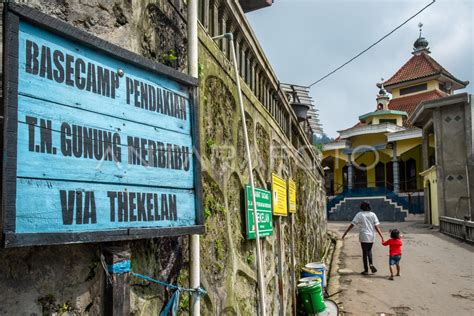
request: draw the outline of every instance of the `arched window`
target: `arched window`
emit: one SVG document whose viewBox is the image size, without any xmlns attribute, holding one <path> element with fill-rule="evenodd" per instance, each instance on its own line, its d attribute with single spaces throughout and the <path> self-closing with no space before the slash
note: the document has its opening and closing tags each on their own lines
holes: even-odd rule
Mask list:
<svg viewBox="0 0 474 316">
<path fill-rule="evenodd" d="M 354 165 L 354 187 L 357 188 L 367 188 L 367 169 L 365 164 L 361 164 L 359 165 Z"/>
<path fill-rule="evenodd" d="M 416 190 L 417 188 L 417 179 L 416 164 L 416 160 L 412 158 L 410 158 L 410 159 L 406 161 L 406 166 L 405 168 L 407 182 L 406 180 L 406 190 Z"/>
</svg>

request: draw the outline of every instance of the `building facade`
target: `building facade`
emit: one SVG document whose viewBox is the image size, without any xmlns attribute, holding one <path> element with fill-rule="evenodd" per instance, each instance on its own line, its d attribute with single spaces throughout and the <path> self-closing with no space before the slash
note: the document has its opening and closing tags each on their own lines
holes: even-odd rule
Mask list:
<svg viewBox="0 0 474 316">
<path fill-rule="evenodd" d="M 391 78 L 378 84 L 379 90 L 374 111 L 359 116 L 359 122 L 352 127 L 339 131 L 339 136 L 335 141 L 325 145 L 323 163 L 326 173 L 326 190 L 329 197 L 328 208 L 329 219 L 349 220 L 357 210 L 358 199 L 370 199 L 378 205 L 379 217 L 383 220 L 403 220 L 409 212 L 422 213 L 424 209 L 424 181 L 420 173 L 424 170 L 422 162 L 422 130 L 413 125 L 413 112 L 422 101 L 434 100 L 451 95 L 457 90 L 465 87 L 468 83 L 457 78 L 448 71 L 431 57 L 427 39 L 421 36 L 415 41 L 412 56 Z M 427 136 L 426 160 L 433 160 L 435 153 L 434 136 Z"/>
<path fill-rule="evenodd" d="M 472 96 L 466 93 L 462 93 L 434 100 L 421 102 L 413 116 L 413 124 L 423 130 L 423 159 L 422 164 L 424 170 L 421 174 L 423 178 L 425 198 L 425 210 L 426 222 L 435 225 L 439 225 L 441 230 L 452 235 L 474 241 L 474 224 L 472 220 L 472 206 L 474 202 L 471 190 L 474 186 L 473 180 L 474 164 L 472 110 Z M 427 152 L 430 135 L 434 135 L 435 143 L 434 159 L 428 159 Z"/>
</svg>

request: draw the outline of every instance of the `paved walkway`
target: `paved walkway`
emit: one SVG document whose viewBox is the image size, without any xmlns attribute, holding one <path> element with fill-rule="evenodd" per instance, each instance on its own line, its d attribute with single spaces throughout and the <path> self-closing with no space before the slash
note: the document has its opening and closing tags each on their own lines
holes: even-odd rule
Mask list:
<svg viewBox="0 0 474 316">
<path fill-rule="evenodd" d="M 397 228 L 402 232 L 404 244 L 401 265 L 401 277 L 396 277 L 394 281 L 388 280 L 389 273 L 388 266 L 388 248 L 381 245 L 379 239 L 373 247 L 374 263 L 378 270 L 375 275 L 363 276 L 359 274 L 363 269 L 360 245 L 358 241 L 358 232 L 355 227 L 348 235 L 344 241 L 338 263 L 339 277 L 334 278 L 339 281 L 342 292 L 336 300 L 343 303 L 344 315 L 411 315 L 470 316 L 474 315 L 474 247 L 443 235 L 423 224 L 420 219 L 402 223 L 382 223 L 381 227 L 385 238 L 389 237 L 388 229 Z M 338 233 L 340 237 L 349 223 L 329 222 L 329 229 Z"/>
</svg>

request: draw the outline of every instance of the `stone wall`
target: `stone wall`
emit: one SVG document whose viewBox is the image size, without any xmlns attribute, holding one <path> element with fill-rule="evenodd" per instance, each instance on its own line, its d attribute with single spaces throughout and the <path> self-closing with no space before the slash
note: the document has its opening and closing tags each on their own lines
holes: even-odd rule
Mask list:
<svg viewBox="0 0 474 316">
<path fill-rule="evenodd" d="M 247 241 L 242 233 L 244 224 L 243 201 L 243 187 L 248 181 L 248 177 L 235 84 L 230 64 L 209 36 L 201 29 L 200 63 L 201 143 L 203 170 L 204 208 L 206 220 L 206 234 L 201 238 L 202 284 L 209 294 L 202 300 L 203 315 L 255 315 L 257 289 L 255 255 L 255 241 Z M 73 315 L 103 315 L 104 274 L 100 261 L 100 245 L 86 244 L 61 246 L 0 249 L 0 315 L 37 315 L 69 312 Z M 28 5 L 129 50 L 181 70 L 186 69 L 186 39 L 185 8 L 180 1 L 172 0 L 153 1 L 145 0 L 28 0 Z M 272 171 L 284 177 L 291 177 L 296 181 L 298 211 L 295 217 L 296 261 L 299 268 L 305 263 L 318 260 L 324 251 L 326 242 L 325 198 L 320 168 L 313 169 L 307 166 L 318 166 L 317 162 L 304 160 L 288 138 L 244 83 L 246 119 L 251 145 L 255 179 L 259 187 L 269 188 Z M 183 237 L 131 242 L 133 271 L 187 287 L 188 277 L 188 239 Z M 283 261 L 283 298 L 278 294 L 277 255 L 278 244 L 275 235 L 262 241 L 265 258 L 265 279 L 267 284 L 268 314 L 273 316 L 283 306 L 289 314 L 291 304 L 289 264 L 289 247 L 290 233 L 289 218 L 281 218 Z M 133 315 L 156 315 L 171 294 L 161 287 L 132 279 L 131 302 Z M 183 295 L 180 308 L 183 313 L 188 309 L 189 297 Z"/>
<path fill-rule="evenodd" d="M 245 219 L 243 209 L 243 188 L 249 181 L 247 160 L 245 159 L 237 92 L 231 65 L 223 56 L 215 43 L 211 41 L 202 28 L 200 33 L 201 45 L 199 60 L 201 72 L 200 81 L 200 99 L 202 111 L 202 144 L 206 227 L 206 234 L 202 239 L 201 245 L 203 272 L 202 284 L 210 292 L 204 303 L 205 315 L 220 315 L 224 313 L 240 315 L 255 315 L 256 287 L 255 241 L 247 241 L 243 232 Z M 307 163 L 302 159 L 269 114 L 251 92 L 247 86 L 243 83 L 244 103 L 255 177 L 258 187 L 270 189 L 272 171 L 285 178 L 291 177 L 296 181 L 298 212 L 295 217 L 296 225 L 295 235 L 297 252 L 296 259 L 297 264 L 316 261 L 324 250 L 326 238 L 325 196 L 322 190 L 322 177 L 318 170 L 311 170 Z M 285 292 L 282 300 L 278 293 L 277 254 L 276 228 L 273 236 L 265 238 L 262 247 L 265 259 L 265 279 L 267 283 L 268 313 L 274 316 L 283 305 L 289 313 L 291 309 L 290 278 L 289 270 L 290 254 L 290 217 L 283 217 L 281 223 L 283 250 L 283 281 Z M 274 228 L 279 220 L 274 217 Z"/>
</svg>

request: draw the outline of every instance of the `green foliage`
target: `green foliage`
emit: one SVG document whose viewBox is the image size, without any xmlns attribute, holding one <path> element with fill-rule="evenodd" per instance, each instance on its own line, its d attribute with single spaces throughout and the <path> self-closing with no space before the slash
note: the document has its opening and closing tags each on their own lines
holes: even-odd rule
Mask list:
<svg viewBox="0 0 474 316">
<path fill-rule="evenodd" d="M 319 144 L 315 144 L 314 146 L 315 148 L 318 152 L 322 153 L 324 148 L 324 144 L 320 143 Z"/>
<path fill-rule="evenodd" d="M 173 64 L 178 58 L 176 55 L 176 52 L 172 49 L 171 49 L 161 55 L 161 60 L 165 65 L 172 66 Z"/>
<path fill-rule="evenodd" d="M 318 152 L 322 153 L 324 148 L 324 144 L 330 143 L 330 142 L 334 141 L 334 139 L 329 137 L 325 134 L 324 133 L 320 135 L 319 136 L 315 134 L 313 137 L 312 142 L 315 148 Z"/>
<path fill-rule="evenodd" d="M 131 258 L 131 267 L 132 269 L 137 267 L 137 260 L 135 258 Z"/>
<path fill-rule="evenodd" d="M 180 315 L 188 314 L 189 310 L 190 300 L 189 295 L 186 291 L 181 295 L 180 299 L 179 306 Z M 186 287 L 188 286 L 189 278 L 189 274 L 187 269 L 181 269 L 177 281 L 177 285 L 179 286 Z"/>
<path fill-rule="evenodd" d="M 216 143 L 215 144 L 215 140 L 209 138 L 208 140 L 207 138 L 206 145 L 209 150 L 213 148 Z"/>
<path fill-rule="evenodd" d="M 225 213 L 226 211 L 225 206 L 220 203 L 211 193 L 206 193 L 204 197 L 204 215 L 205 219 L 206 219 L 210 218 L 213 214 L 220 213 Z"/>
<path fill-rule="evenodd" d="M 251 265 L 252 264 L 255 262 L 255 258 L 253 254 L 251 254 L 247 256 L 247 263 Z"/>
<path fill-rule="evenodd" d="M 219 260 L 223 259 L 225 254 L 223 246 L 222 240 L 218 239 L 216 239 L 214 243 L 215 251 L 216 258 Z"/>
<path fill-rule="evenodd" d="M 61 314 L 63 313 L 72 311 L 72 307 L 70 303 L 71 302 L 66 302 L 62 304 L 59 304 L 58 306 L 58 310 L 57 310 L 59 314 Z"/>
<path fill-rule="evenodd" d="M 189 312 L 190 300 L 189 295 L 186 291 L 180 298 L 179 305 L 180 315 L 184 314 L 188 314 L 186 313 Z"/>
<path fill-rule="evenodd" d="M 204 64 L 200 63 L 198 63 L 198 79 L 199 79 L 203 78 L 204 74 L 205 67 Z"/>
<path fill-rule="evenodd" d="M 181 269 L 178 277 L 177 282 L 179 286 L 183 286 L 186 287 L 189 280 L 188 270 L 186 269 Z"/>
<path fill-rule="evenodd" d="M 206 207 L 204 210 L 204 217 L 206 220 L 211 217 L 212 213 L 210 209 Z"/>
<path fill-rule="evenodd" d="M 50 293 L 42 297 L 38 298 L 37 302 L 42 308 L 42 315 L 45 316 L 56 314 L 62 314 L 68 312 L 72 312 L 73 308 L 70 302 L 68 300 L 64 303 L 56 304 L 56 297 L 52 294 Z"/>
</svg>

